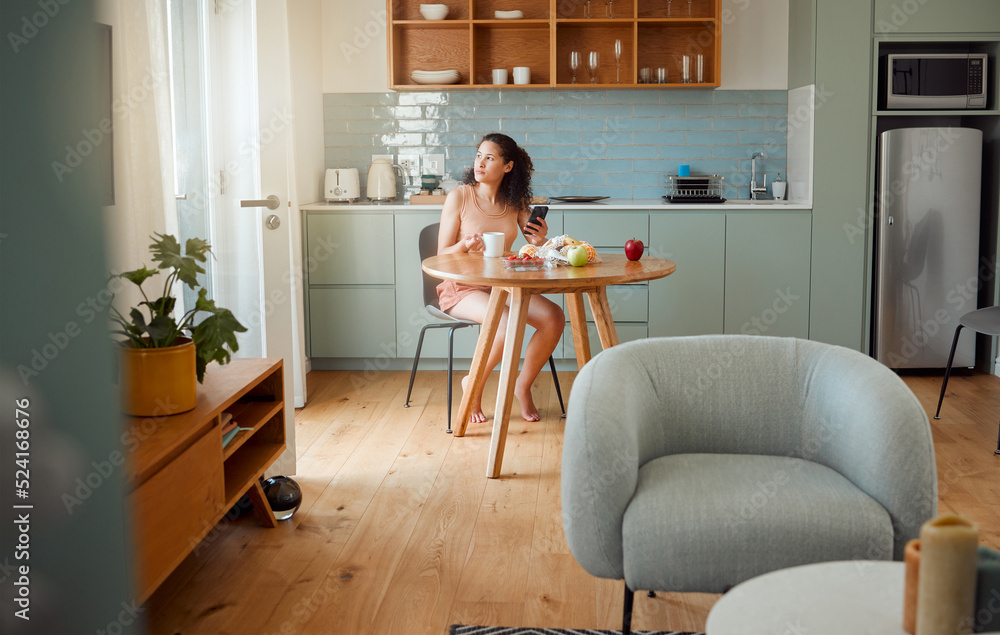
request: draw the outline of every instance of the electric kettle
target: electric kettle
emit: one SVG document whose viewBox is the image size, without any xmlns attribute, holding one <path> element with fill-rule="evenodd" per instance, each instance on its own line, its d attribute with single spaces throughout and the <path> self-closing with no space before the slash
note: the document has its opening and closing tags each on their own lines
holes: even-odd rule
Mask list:
<svg viewBox="0 0 1000 635">
<path fill-rule="evenodd" d="M 370 201 L 381 202 L 395 201 L 396 196 L 395 169 L 399 169 L 402 177 L 402 169 L 397 165 L 393 165 L 388 159 L 375 159 L 369 167 L 367 183 L 367 197 Z"/>
</svg>

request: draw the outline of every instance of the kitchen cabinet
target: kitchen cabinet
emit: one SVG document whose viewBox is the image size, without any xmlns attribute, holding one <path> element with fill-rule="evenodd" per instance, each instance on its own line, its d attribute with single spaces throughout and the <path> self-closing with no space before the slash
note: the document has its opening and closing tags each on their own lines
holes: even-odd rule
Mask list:
<svg viewBox="0 0 1000 635">
<path fill-rule="evenodd" d="M 701 335 L 722 333 L 724 328 L 726 253 L 726 213 L 698 211 L 663 214 L 652 212 L 649 221 L 650 226 L 647 253 L 672 260 L 678 265 L 676 271 L 668 277 L 649 282 L 649 337 Z"/>
<path fill-rule="evenodd" d="M 419 13 L 420 0 L 388 0 L 389 87 L 396 90 L 440 90 L 492 86 L 492 68 L 530 67 L 531 83 L 517 88 L 554 87 L 586 89 L 596 87 L 704 88 L 721 85 L 721 0 L 637 0 L 558 2 L 547 0 L 522 0 L 514 6 L 500 0 L 463 0 L 448 2 L 449 12 L 445 20 L 427 20 Z M 411 80 L 413 70 L 435 71 L 457 69 L 461 76 L 456 84 L 422 85 Z M 666 68 L 667 84 L 639 84 L 639 68 Z M 595 83 L 591 83 L 585 61 L 590 50 L 600 54 Z M 582 65 L 576 70 L 577 83 L 573 83 L 569 63 L 570 51 L 580 51 Z M 682 83 L 682 56 L 691 55 L 691 83 Z M 495 10 L 522 10 L 521 19 L 496 19 Z M 703 82 L 697 83 L 695 64 L 697 55 L 703 55 Z M 622 40 L 620 67 L 615 69 L 614 40 Z"/>
<path fill-rule="evenodd" d="M 906 2 L 898 0 L 874 0 L 874 33 L 898 34 L 973 33 L 1000 32 L 1000 8 L 995 0 L 963 0 L 959 5 L 953 0 L 910 0 Z"/>
<path fill-rule="evenodd" d="M 391 286 L 377 287 L 360 287 L 346 286 L 333 288 L 312 288 L 309 292 L 310 354 L 314 357 L 329 358 L 357 358 L 396 357 L 395 289 Z"/>
<path fill-rule="evenodd" d="M 307 214 L 304 223 L 305 277 L 306 283 L 307 349 L 311 357 L 328 358 L 372 358 L 396 355 L 395 312 L 395 253 L 393 239 L 393 213 L 345 213 L 341 214 Z"/>
<path fill-rule="evenodd" d="M 620 342 L 648 337 L 750 332 L 807 337 L 809 332 L 811 213 L 804 209 L 763 210 L 712 205 L 690 210 L 674 206 L 636 206 L 551 208 L 547 219 L 550 237 L 564 233 L 592 244 L 602 253 L 621 253 L 626 240 L 634 237 L 645 241 L 647 255 L 675 260 L 678 271 L 663 279 L 645 283 L 609 286 L 607 293 Z M 421 326 L 429 319 L 424 309 L 417 241 L 420 229 L 440 219 L 440 211 L 402 205 L 373 212 L 317 206 L 304 211 L 304 227 L 316 250 L 306 259 L 307 339 L 314 368 L 367 369 L 369 363 L 378 368 L 410 370 Z M 323 245 L 338 242 L 338 234 L 360 236 L 373 221 L 381 227 L 378 245 L 392 245 L 392 271 L 365 278 L 331 278 L 332 272 L 324 270 Z M 443 331 L 430 331 L 425 338 L 421 368 L 440 368 L 447 356 L 447 338 Z M 471 360 L 479 328 L 458 330 L 455 335 L 455 358 Z M 576 359 L 569 323 L 553 354 L 556 359 Z M 585 301 L 592 350 L 595 354 L 601 347 Z M 392 280 L 393 284 L 361 284 L 361 280 Z M 565 309 L 563 295 L 549 297 Z M 515 250 L 525 243 L 521 237 L 514 244 Z M 378 252 L 381 259 L 387 259 L 385 247 Z M 526 343 L 534 330 L 526 327 Z"/>
<path fill-rule="evenodd" d="M 724 332 L 730 334 L 747 334 L 809 338 L 810 260 L 811 219 L 805 215 L 776 212 L 731 214 L 726 219 Z"/>
</svg>

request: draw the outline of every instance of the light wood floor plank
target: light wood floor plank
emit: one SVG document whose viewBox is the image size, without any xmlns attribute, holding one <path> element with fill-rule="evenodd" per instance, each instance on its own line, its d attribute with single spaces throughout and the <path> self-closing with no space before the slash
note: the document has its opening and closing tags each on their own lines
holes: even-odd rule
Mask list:
<svg viewBox="0 0 1000 635">
<path fill-rule="evenodd" d="M 532 391 L 544 418 L 533 424 L 512 416 L 502 478 L 484 479 L 492 421 L 471 425 L 463 439 L 445 434 L 445 372 L 421 370 L 416 379 L 410 408 L 403 408 L 409 372 L 314 371 L 308 375 L 310 403 L 296 412 L 298 475 L 294 475 L 305 493 L 303 507 L 274 530 L 263 529 L 252 515 L 219 524 L 148 602 L 149 631 L 155 634 L 286 633 L 305 634 L 445 634 L 450 623 L 620 629 L 623 590 L 621 581 L 597 579 L 584 572 L 569 553 L 562 530 L 559 474 L 564 428 L 549 371 L 544 370 Z M 931 421 L 939 476 L 939 511 L 963 514 L 979 525 L 983 544 L 1000 548 L 1000 456 L 993 455 L 1000 412 L 1000 378 L 975 374 L 951 378 L 940 421 Z M 646 630 L 701 630 L 717 595 L 660 593 L 654 598 L 636 592 L 633 627 Z M 941 376 L 903 376 L 931 417 L 936 406 Z M 487 380 L 484 402 L 490 418 L 497 387 L 495 371 Z M 559 373 L 567 403 L 575 372 Z M 454 386 L 457 404 L 462 373 L 457 371 Z"/>
</svg>

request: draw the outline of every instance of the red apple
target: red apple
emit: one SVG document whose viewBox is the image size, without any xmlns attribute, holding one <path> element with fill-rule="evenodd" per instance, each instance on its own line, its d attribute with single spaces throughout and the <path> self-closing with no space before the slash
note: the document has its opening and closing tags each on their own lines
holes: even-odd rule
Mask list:
<svg viewBox="0 0 1000 635">
<path fill-rule="evenodd" d="M 627 258 L 632 261 L 638 261 L 644 253 L 644 245 L 642 241 L 634 238 L 625 243 L 624 249 Z"/>
</svg>

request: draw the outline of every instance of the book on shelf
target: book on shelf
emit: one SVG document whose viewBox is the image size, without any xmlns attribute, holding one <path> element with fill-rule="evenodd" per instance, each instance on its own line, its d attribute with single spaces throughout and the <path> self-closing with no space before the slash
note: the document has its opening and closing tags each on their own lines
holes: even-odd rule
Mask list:
<svg viewBox="0 0 1000 635">
<path fill-rule="evenodd" d="M 222 439 L 223 443 L 223 448 L 227 447 L 230 442 L 237 436 L 240 431 L 252 431 L 253 428 L 242 427 L 236 426 L 224 434 Z"/>
</svg>

